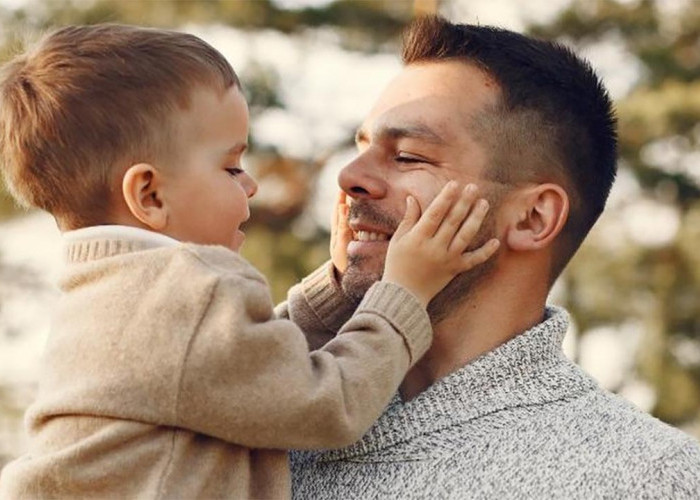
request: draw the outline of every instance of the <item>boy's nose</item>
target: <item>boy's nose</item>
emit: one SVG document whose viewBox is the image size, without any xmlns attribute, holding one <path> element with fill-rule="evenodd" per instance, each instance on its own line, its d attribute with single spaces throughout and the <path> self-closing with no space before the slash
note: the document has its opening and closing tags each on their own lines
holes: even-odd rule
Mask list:
<svg viewBox="0 0 700 500">
<path fill-rule="evenodd" d="M 360 154 L 359 156 L 342 168 L 338 176 L 338 184 L 350 197 L 356 198 L 380 199 L 387 195 L 387 182 L 382 173 L 381 166 L 374 164 L 367 158 L 365 154 Z"/>
<path fill-rule="evenodd" d="M 242 185 L 243 185 L 245 192 L 248 198 L 252 197 L 256 194 L 258 189 L 258 185 L 256 181 L 252 177 L 246 173 L 243 173 Z"/>
</svg>

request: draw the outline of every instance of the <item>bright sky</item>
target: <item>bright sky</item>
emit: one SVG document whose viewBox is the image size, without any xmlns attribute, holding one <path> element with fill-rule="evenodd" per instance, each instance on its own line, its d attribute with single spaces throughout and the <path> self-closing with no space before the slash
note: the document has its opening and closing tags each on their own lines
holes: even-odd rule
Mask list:
<svg viewBox="0 0 700 500">
<path fill-rule="evenodd" d="M 28 4 L 32 0 L 0 0 L 0 6 L 10 9 L 16 9 L 24 6 Z"/>
</svg>

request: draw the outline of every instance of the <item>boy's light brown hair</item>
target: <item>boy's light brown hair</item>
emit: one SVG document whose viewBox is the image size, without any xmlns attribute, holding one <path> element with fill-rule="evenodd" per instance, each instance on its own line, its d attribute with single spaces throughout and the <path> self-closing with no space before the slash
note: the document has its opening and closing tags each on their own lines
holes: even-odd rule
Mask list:
<svg viewBox="0 0 700 500">
<path fill-rule="evenodd" d="M 120 193 L 120 178 L 124 170 L 135 163 L 146 162 L 158 165 L 177 154 L 171 123 L 176 112 L 187 108 L 192 90 L 202 85 L 224 90 L 240 83 L 232 67 L 218 51 L 195 36 L 178 32 L 115 24 L 64 27 L 47 35 L 33 48 L 6 64 L 0 73 L 0 151 L 3 177 L 14 197 L 21 203 L 48 211 L 54 216 L 62 229 L 72 229 L 106 223 L 114 196 Z"/>
</svg>

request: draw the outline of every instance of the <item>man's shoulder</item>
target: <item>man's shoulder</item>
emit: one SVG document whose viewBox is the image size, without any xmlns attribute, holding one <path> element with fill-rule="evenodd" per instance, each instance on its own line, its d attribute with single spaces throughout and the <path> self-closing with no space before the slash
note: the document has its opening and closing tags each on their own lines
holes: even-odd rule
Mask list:
<svg viewBox="0 0 700 500">
<path fill-rule="evenodd" d="M 539 423 L 540 428 L 549 428 L 559 442 L 578 449 L 590 449 L 592 454 L 597 455 L 601 458 L 609 457 L 613 458 L 621 455 L 645 453 L 648 459 L 673 453 L 678 447 L 688 446 L 700 449 L 700 444 L 692 437 L 645 412 L 621 397 L 599 388 L 570 401 L 563 401 L 544 410 Z M 549 433 L 538 433 L 538 439 L 550 439 Z"/>
<path fill-rule="evenodd" d="M 554 493 L 579 497 L 588 495 L 626 497 L 633 492 L 646 493 L 658 497 L 672 491 L 675 498 L 700 498 L 700 443 L 690 436 L 641 411 L 619 397 L 601 390 L 596 390 L 578 398 L 537 407 L 516 408 L 506 413 L 486 416 L 480 421 L 468 422 L 459 429 L 446 430 L 452 437 L 452 449 L 437 465 L 444 480 L 440 488 L 453 492 L 466 487 L 497 492 L 500 484 L 526 495 Z"/>
<path fill-rule="evenodd" d="M 619 397 L 597 388 L 576 396 L 546 403 L 510 407 L 466 419 L 456 425 L 443 426 L 384 447 L 360 447 L 342 458 L 329 454 L 308 452 L 292 454 L 295 496 L 302 498 L 312 496 L 320 498 L 353 497 L 355 491 L 363 491 L 363 498 L 424 498 L 429 497 L 468 498 L 586 498 L 608 496 L 618 498 L 658 497 L 669 498 L 700 498 L 700 445 L 693 438 L 641 411 Z"/>
<path fill-rule="evenodd" d="M 555 436 L 570 445 L 574 443 L 585 445 L 597 444 L 592 438 L 600 435 L 601 441 L 595 449 L 603 448 L 611 439 L 618 443 L 628 443 L 637 447 L 647 447 L 651 449 L 664 449 L 669 443 L 688 442 L 696 442 L 690 436 L 643 411 L 628 401 L 617 395 L 597 387 L 575 397 L 528 408 L 512 408 L 512 428 L 517 432 L 532 433 L 532 439 L 550 440 Z M 543 428 L 549 429 L 550 433 L 540 433 Z"/>
<path fill-rule="evenodd" d="M 690 436 L 645 413 L 621 398 L 602 389 L 588 376 L 569 361 L 557 356 L 537 369 L 516 371 L 505 383 L 488 386 L 476 396 L 469 384 L 471 374 L 468 367 L 437 385 L 409 404 L 393 404 L 361 443 L 338 452 L 300 454 L 293 459 L 295 495 L 302 498 L 309 494 L 318 498 L 353 497 L 353 490 L 362 491 L 364 498 L 400 497 L 405 498 L 443 497 L 448 498 L 578 498 L 609 497 L 620 498 L 657 497 L 700 498 L 700 444 Z M 383 479 L 392 477 L 391 495 Z"/>
</svg>

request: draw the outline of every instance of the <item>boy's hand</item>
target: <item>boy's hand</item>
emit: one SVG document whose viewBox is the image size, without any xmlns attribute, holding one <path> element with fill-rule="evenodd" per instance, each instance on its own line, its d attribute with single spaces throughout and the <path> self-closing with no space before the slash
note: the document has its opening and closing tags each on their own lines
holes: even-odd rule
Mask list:
<svg viewBox="0 0 700 500">
<path fill-rule="evenodd" d="M 352 232 L 348 225 L 348 215 L 349 207 L 347 203 L 346 192 L 339 190 L 331 220 L 330 252 L 332 261 L 338 273 L 342 274 L 346 271 L 348 263 L 347 260 L 347 248 L 349 243 L 352 239 Z"/>
<path fill-rule="evenodd" d="M 484 262 L 494 254 L 499 245 L 498 239 L 492 239 L 476 250 L 466 251 L 481 225 L 488 210 L 488 202 L 483 199 L 477 200 L 477 189 L 475 185 L 469 185 L 459 192 L 456 182 L 452 181 L 447 184 L 433 201 L 422 216 L 417 201 L 409 196 L 407 200 L 407 208 L 405 216 L 391 239 L 388 249 L 383 280 L 401 285 L 411 291 L 426 307 L 430 300 L 458 274 L 466 271 Z"/>
</svg>

